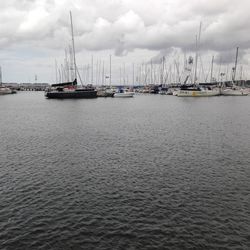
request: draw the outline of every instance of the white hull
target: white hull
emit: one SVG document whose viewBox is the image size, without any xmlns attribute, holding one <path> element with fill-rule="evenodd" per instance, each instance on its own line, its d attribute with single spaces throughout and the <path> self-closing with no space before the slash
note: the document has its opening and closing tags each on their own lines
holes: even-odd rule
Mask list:
<svg viewBox="0 0 250 250">
<path fill-rule="evenodd" d="M 176 92 L 176 95 L 179 97 L 203 97 L 218 96 L 220 95 L 220 91 L 218 90 L 200 90 L 202 91 L 194 90 L 180 90 Z"/>
<path fill-rule="evenodd" d="M 235 89 L 237 90 L 231 89 L 223 89 L 221 92 L 222 95 L 227 96 L 244 96 L 248 95 L 248 92 L 247 92 L 242 89 Z"/>
<path fill-rule="evenodd" d="M 167 92 L 165 93 L 168 95 L 174 95 L 174 92 L 178 91 L 177 90 L 169 88 Z"/>
<path fill-rule="evenodd" d="M 10 88 L 4 87 L 0 87 L 0 95 L 12 94 L 12 92 Z"/>
<path fill-rule="evenodd" d="M 134 92 L 125 92 L 123 93 L 116 93 L 115 92 L 114 97 L 119 98 L 126 98 L 133 97 L 134 96 Z"/>
</svg>

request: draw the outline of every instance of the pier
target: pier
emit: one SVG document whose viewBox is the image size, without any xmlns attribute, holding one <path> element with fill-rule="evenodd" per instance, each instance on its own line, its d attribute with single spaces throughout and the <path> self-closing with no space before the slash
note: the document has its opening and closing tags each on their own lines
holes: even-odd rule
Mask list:
<svg viewBox="0 0 250 250">
<path fill-rule="evenodd" d="M 46 88 L 50 86 L 48 83 L 23 83 L 17 84 L 19 83 L 6 83 L 4 84 L 5 86 L 18 91 L 45 91 Z"/>
</svg>

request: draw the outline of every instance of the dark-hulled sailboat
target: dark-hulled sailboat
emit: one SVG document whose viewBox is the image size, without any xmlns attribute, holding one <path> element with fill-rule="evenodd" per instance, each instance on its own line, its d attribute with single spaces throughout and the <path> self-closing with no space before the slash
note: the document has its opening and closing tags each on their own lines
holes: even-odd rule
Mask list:
<svg viewBox="0 0 250 250">
<path fill-rule="evenodd" d="M 77 79 L 76 79 L 72 82 L 60 83 L 51 85 L 51 88 L 48 88 L 45 92 L 45 96 L 48 98 L 67 99 L 65 98 L 96 98 L 97 96 L 97 91 L 91 86 L 86 86 L 80 87 L 82 88 L 77 87 Z"/>
<path fill-rule="evenodd" d="M 64 99 L 75 98 L 96 98 L 97 96 L 97 92 L 94 87 L 90 85 L 78 87 L 77 84 L 77 72 L 78 74 L 76 63 L 75 53 L 74 38 L 73 28 L 72 15 L 70 11 L 71 30 L 72 38 L 73 57 L 74 63 L 75 80 L 71 82 L 67 82 L 61 83 L 52 84 L 50 88 L 46 89 L 45 93 L 45 97 L 50 98 Z"/>
</svg>

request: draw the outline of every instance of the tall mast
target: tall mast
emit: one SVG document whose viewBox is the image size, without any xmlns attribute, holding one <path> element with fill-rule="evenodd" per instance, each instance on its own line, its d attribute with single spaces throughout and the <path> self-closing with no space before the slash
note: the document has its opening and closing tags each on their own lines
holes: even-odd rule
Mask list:
<svg viewBox="0 0 250 250">
<path fill-rule="evenodd" d="M 70 81 L 69 76 L 69 68 L 68 53 L 66 48 L 65 51 L 65 64 L 66 78 L 67 78 L 66 81 L 69 82 Z"/>
<path fill-rule="evenodd" d="M 160 69 L 160 84 L 163 84 L 163 65 L 164 57 L 161 58 L 161 63 L 160 67 L 159 71 Z"/>
<path fill-rule="evenodd" d="M 58 83 L 58 75 L 57 62 L 55 58 L 55 79 L 56 77 L 55 82 Z"/>
<path fill-rule="evenodd" d="M 93 69 L 94 71 L 93 66 L 93 54 L 91 57 L 91 84 L 93 84 Z"/>
<path fill-rule="evenodd" d="M 239 47 L 237 47 L 236 52 L 235 64 L 233 76 L 233 82 L 235 82 L 236 74 L 237 65 L 238 55 L 238 51 Z"/>
<path fill-rule="evenodd" d="M 196 36 L 196 49 L 195 62 L 195 66 L 194 79 L 194 83 L 196 83 L 197 73 L 197 68 L 198 54 L 198 50 L 197 52 L 198 48 L 197 42 L 198 44 L 197 39 L 197 34 Z"/>
<path fill-rule="evenodd" d="M 77 71 L 76 62 L 75 51 L 74 36 L 73 25 L 72 18 L 72 14 L 70 10 L 70 15 L 71 27 L 72 43 L 73 54 L 74 66 L 75 79 L 77 79 Z"/>
<path fill-rule="evenodd" d="M 162 84 L 164 84 L 165 68 L 165 56 L 163 56 L 162 63 Z"/>
<path fill-rule="evenodd" d="M 96 79 L 95 84 L 98 85 L 99 83 L 99 63 L 98 58 L 96 64 L 95 78 Z"/>
<path fill-rule="evenodd" d="M 242 81 L 243 75 L 243 66 L 241 64 L 240 71 L 240 81 Z"/>
<path fill-rule="evenodd" d="M 135 85 L 134 76 L 134 62 L 133 64 L 133 73 L 132 71 L 133 75 L 133 87 Z"/>
<path fill-rule="evenodd" d="M 102 63 L 102 85 L 104 85 L 105 74 L 104 76 L 105 73 L 104 68 L 104 60 Z"/>
<path fill-rule="evenodd" d="M 152 84 L 153 80 L 153 69 L 152 60 L 151 58 L 150 64 L 151 68 L 150 66 L 150 84 Z"/>
<path fill-rule="evenodd" d="M 211 69 L 211 71 L 210 82 L 214 81 L 213 80 L 213 68 L 214 56 L 212 56 Z"/>
<path fill-rule="evenodd" d="M 120 85 L 122 85 L 122 70 L 120 65 Z"/>
<path fill-rule="evenodd" d="M 87 74 L 86 81 L 88 85 L 89 83 L 89 71 L 90 65 L 88 63 L 87 68 Z"/>
<path fill-rule="evenodd" d="M 196 83 L 197 77 L 197 73 L 198 57 L 198 53 L 200 42 L 201 33 L 201 29 L 202 23 L 200 22 L 199 30 L 198 39 L 196 34 L 196 51 L 195 68 L 194 83 Z"/>
<path fill-rule="evenodd" d="M 125 86 L 125 80 L 126 82 L 125 75 L 125 63 L 123 63 L 123 83 Z"/>
<path fill-rule="evenodd" d="M 111 87 L 111 54 L 110 57 L 110 71 L 109 84 Z"/>
</svg>

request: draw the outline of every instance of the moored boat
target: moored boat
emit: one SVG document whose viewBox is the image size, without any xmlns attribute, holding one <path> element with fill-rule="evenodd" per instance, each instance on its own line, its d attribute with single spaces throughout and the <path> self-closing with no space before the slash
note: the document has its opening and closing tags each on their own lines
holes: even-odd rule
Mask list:
<svg viewBox="0 0 250 250">
<path fill-rule="evenodd" d="M 93 87 L 92 85 L 83 86 L 79 87 L 77 85 L 77 72 L 79 75 L 76 64 L 75 51 L 74 39 L 73 30 L 73 25 L 71 12 L 70 11 L 71 30 L 72 36 L 72 40 L 73 56 L 74 64 L 75 80 L 71 82 L 58 83 L 54 84 L 51 85 L 51 88 L 46 89 L 45 93 L 45 97 L 50 98 L 68 99 L 71 98 L 96 98 L 97 96 L 97 92 Z"/>
<path fill-rule="evenodd" d="M 12 90 L 9 88 L 2 86 L 0 86 L 0 95 L 12 94 Z"/>
<path fill-rule="evenodd" d="M 225 88 L 221 90 L 221 94 L 225 96 L 246 96 L 248 95 L 248 91 L 244 89 L 240 88 Z"/>
<path fill-rule="evenodd" d="M 125 89 L 119 89 L 118 92 L 117 91 L 114 95 L 114 97 L 121 98 L 126 98 L 133 97 L 135 93 L 133 91 Z"/>
<path fill-rule="evenodd" d="M 233 68 L 232 69 L 232 86 L 230 87 L 222 86 L 221 93 L 222 95 L 227 96 L 244 96 L 248 95 L 248 93 L 247 89 L 240 88 L 240 87 L 235 84 L 236 73 L 238 58 L 238 51 L 239 47 L 236 48 L 236 53 L 235 64 Z"/>
<path fill-rule="evenodd" d="M 199 84 L 197 76 L 197 70 L 199 55 L 198 57 L 198 52 L 200 47 L 201 27 L 201 22 L 200 25 L 198 38 L 196 35 L 196 48 L 195 63 L 194 74 L 193 83 L 191 84 L 186 84 L 187 81 L 191 73 L 191 68 L 188 69 L 189 73 L 189 74 L 186 78 L 183 85 L 181 86 L 179 90 L 174 93 L 176 96 L 181 97 L 204 97 L 219 96 L 220 94 L 220 89 L 217 87 L 213 87 L 207 86 L 209 87 L 202 86 Z M 193 64 L 193 60 L 194 59 L 190 58 L 189 63 L 191 65 Z"/>
<path fill-rule="evenodd" d="M 12 88 L 9 88 L 3 85 L 2 80 L 2 69 L 0 65 L 0 95 L 12 94 L 13 93 L 11 89 Z"/>
<path fill-rule="evenodd" d="M 97 90 L 97 97 L 114 97 L 115 92 L 111 89 L 103 88 L 101 88 Z"/>
<path fill-rule="evenodd" d="M 96 98 L 97 96 L 97 92 L 92 86 L 80 87 L 82 88 L 77 87 L 77 81 L 76 79 L 72 82 L 57 84 L 52 84 L 51 88 L 46 89 L 45 93 L 45 97 L 50 98 L 66 99 L 73 98 Z"/>
<path fill-rule="evenodd" d="M 195 84 L 193 85 L 189 85 L 191 86 L 185 85 L 181 86 L 180 91 L 179 89 L 176 93 L 176 96 L 181 97 L 202 97 L 219 96 L 220 94 L 220 89 L 218 88 L 205 88 Z"/>
</svg>

